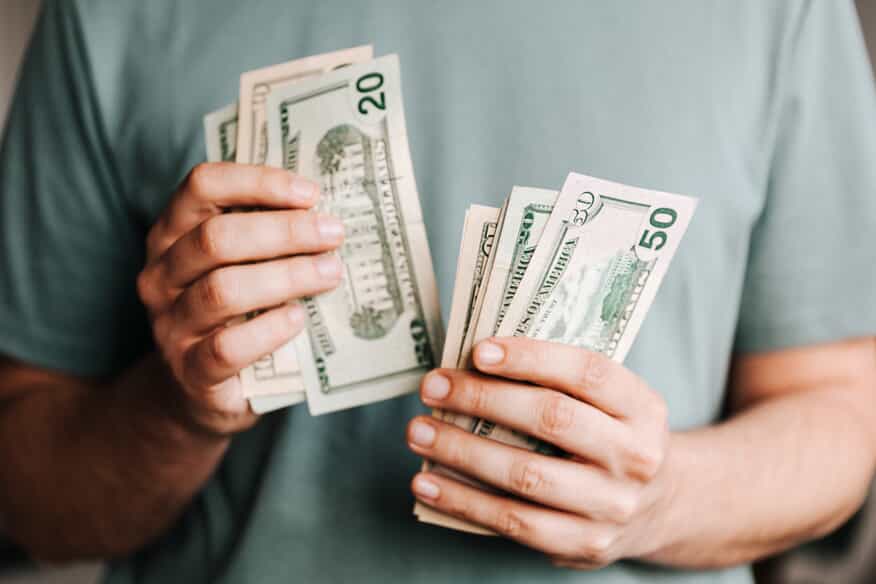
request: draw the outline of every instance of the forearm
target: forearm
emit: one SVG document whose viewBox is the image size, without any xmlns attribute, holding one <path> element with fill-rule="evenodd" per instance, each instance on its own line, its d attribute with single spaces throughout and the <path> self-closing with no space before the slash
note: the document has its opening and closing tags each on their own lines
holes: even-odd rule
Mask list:
<svg viewBox="0 0 876 584">
<path fill-rule="evenodd" d="M 694 567 L 719 567 L 749 562 L 826 533 L 836 528 L 858 508 L 866 494 L 874 468 L 872 412 L 855 411 L 860 399 L 853 399 L 851 392 L 875 390 L 863 387 L 845 390 L 827 389 L 797 393 L 770 399 L 751 407 L 718 426 L 672 435 L 667 471 L 671 478 L 671 497 L 654 527 L 662 546 L 646 559 L 675 566 Z"/>
<path fill-rule="evenodd" d="M 212 473 L 227 447 L 228 439 L 201 432 L 174 413 L 172 381 L 156 357 L 149 357 L 124 374 L 116 383 L 103 387 L 75 384 L 33 386 L 2 404 L 0 411 L 0 458 L 4 470 L 0 486 L 0 514 L 6 531 L 37 558 L 57 561 L 122 555 L 135 550 L 165 531 Z"/>
</svg>

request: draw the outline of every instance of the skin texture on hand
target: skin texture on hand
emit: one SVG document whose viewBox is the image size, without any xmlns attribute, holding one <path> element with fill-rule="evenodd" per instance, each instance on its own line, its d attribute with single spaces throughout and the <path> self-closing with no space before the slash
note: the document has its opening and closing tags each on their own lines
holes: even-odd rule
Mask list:
<svg viewBox="0 0 876 584">
<path fill-rule="evenodd" d="M 739 413 L 723 424 L 686 433 L 669 433 L 665 402 L 641 378 L 603 356 L 575 348 L 521 338 L 500 338 L 484 341 L 474 349 L 476 371 L 436 370 L 424 378 L 421 388 L 423 404 L 489 420 L 560 447 L 567 457 L 548 457 L 483 438 L 428 416 L 414 418 L 408 427 L 408 443 L 413 452 L 497 489 L 489 493 L 435 472 L 419 473 L 411 483 L 417 499 L 451 515 L 476 523 L 546 554 L 557 566 L 594 569 L 624 558 L 636 558 L 675 566 L 709 568 L 747 562 L 831 530 L 858 508 L 876 464 L 876 344 L 869 338 L 737 358 L 730 398 Z M 831 489 L 811 487 L 826 473 L 832 473 Z M 834 448 L 853 453 L 851 463 L 831 455 Z M 785 464 L 791 448 L 798 464 Z M 791 419 L 806 419 L 806 424 L 788 424 Z"/>
<path fill-rule="evenodd" d="M 304 311 L 298 304 L 287 305 L 287 301 L 329 290 L 340 283 L 342 268 L 337 256 L 323 253 L 335 249 L 343 240 L 343 225 L 335 217 L 318 215 L 308 211 L 318 200 L 317 185 L 280 169 L 220 163 L 196 166 L 151 231 L 147 241 L 147 263 L 138 280 L 138 291 L 151 316 L 156 343 L 180 387 L 184 405 L 193 423 L 206 431 L 226 435 L 250 427 L 256 419 L 242 393 L 238 371 L 276 349 L 302 331 Z M 226 208 L 257 205 L 268 210 L 225 214 Z M 240 322 L 234 321 L 256 310 L 266 310 L 254 318 Z"/>
<path fill-rule="evenodd" d="M 481 374 L 455 370 L 437 370 L 423 380 L 421 394 L 425 404 L 485 418 L 557 446 L 570 455 L 566 458 L 546 456 L 488 440 L 432 418 L 418 418 L 410 424 L 409 439 L 413 451 L 515 496 L 511 498 L 487 493 L 435 473 L 422 474 L 413 480 L 414 492 L 426 503 L 487 527 L 551 556 L 558 563 L 578 563 L 591 568 L 616 560 L 620 551 L 639 554 L 647 552 L 650 539 L 635 536 L 649 531 L 656 505 L 661 501 L 667 482 L 662 470 L 668 436 L 666 407 L 661 397 L 636 376 L 602 355 L 566 346 L 521 339 L 498 339 L 477 345 L 473 358 Z"/>
</svg>

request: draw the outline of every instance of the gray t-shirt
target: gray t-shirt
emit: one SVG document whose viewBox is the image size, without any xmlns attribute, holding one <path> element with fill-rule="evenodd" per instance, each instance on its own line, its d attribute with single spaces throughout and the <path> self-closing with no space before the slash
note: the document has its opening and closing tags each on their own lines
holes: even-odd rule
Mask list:
<svg viewBox="0 0 876 584">
<path fill-rule="evenodd" d="M 558 188 L 569 169 L 654 189 L 697 195 L 702 203 L 626 363 L 666 397 L 674 430 L 714 423 L 720 417 L 731 355 L 876 333 L 876 97 L 853 7 L 847 0 L 787 1 L 466 2 L 234 0 L 48 0 L 27 57 L 0 157 L 0 351 L 36 365 L 89 375 L 113 375 L 150 349 L 150 330 L 134 290 L 146 232 L 188 169 L 205 158 L 201 120 L 204 113 L 235 100 L 240 72 L 276 62 L 365 43 L 400 56 L 410 143 L 445 311 L 448 307 L 464 209 L 471 203 L 498 204 L 514 184 Z M 404 424 L 424 407 L 410 397 L 313 419 L 303 406 L 268 415 L 254 429 L 237 437 L 217 473 L 163 539 L 129 559 L 113 563 L 109 582 L 458 582 L 749 583 L 749 569 L 683 573 L 625 561 L 594 574 L 556 569 L 540 555 L 505 540 L 481 538 L 416 523 L 408 485 L 420 462 L 404 446 Z"/>
</svg>

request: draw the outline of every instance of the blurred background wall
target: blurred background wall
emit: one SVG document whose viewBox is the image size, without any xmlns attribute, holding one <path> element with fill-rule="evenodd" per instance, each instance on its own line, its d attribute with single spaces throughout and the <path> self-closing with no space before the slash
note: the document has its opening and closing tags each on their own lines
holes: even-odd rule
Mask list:
<svg viewBox="0 0 876 584">
<path fill-rule="evenodd" d="M 4 120 L 14 83 L 15 74 L 40 3 L 36 0 L 0 0 L 0 120 Z"/>
<path fill-rule="evenodd" d="M 780 563 L 772 564 L 765 569 L 763 579 L 778 584 L 825 584 L 829 583 L 852 584 L 876 582 L 876 551 L 876 494 L 871 499 L 871 504 L 845 534 L 848 553 L 830 556 L 818 551 L 793 554 Z M 39 7 L 39 0 L 0 0 L 0 130 L 5 119 L 18 66 Z M 99 566 L 88 565 L 59 570 L 43 570 L 37 573 L 21 567 L 3 566 L 14 562 L 14 553 L 0 541 L 0 584 L 92 584 L 99 576 Z M 876 0 L 857 0 L 858 7 L 864 29 L 869 42 L 871 61 L 876 63 Z"/>
<path fill-rule="evenodd" d="M 876 67 L 876 0 L 858 0 L 857 4 L 863 27 L 865 36 L 867 39 L 870 52 L 871 63 Z"/>
</svg>

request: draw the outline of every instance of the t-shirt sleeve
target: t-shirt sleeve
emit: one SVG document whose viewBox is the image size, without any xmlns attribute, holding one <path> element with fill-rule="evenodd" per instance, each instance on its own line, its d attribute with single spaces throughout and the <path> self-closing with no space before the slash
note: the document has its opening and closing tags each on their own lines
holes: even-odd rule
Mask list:
<svg viewBox="0 0 876 584">
<path fill-rule="evenodd" d="M 765 205 L 752 233 L 736 345 L 738 351 L 760 351 L 876 334 L 876 94 L 870 66 L 853 3 L 846 1 L 803 3 L 800 17 L 788 33 L 788 52 L 781 65 L 774 111 L 775 128 Z"/>
<path fill-rule="evenodd" d="M 0 152 L 0 353 L 36 365 L 82 375 L 106 376 L 127 363 L 148 340 L 148 328 L 144 326 L 144 313 L 136 297 L 136 275 L 143 259 L 143 227 L 137 224 L 126 198 L 111 146 L 102 127 L 101 108 L 92 83 L 92 71 L 74 1 L 47 0 L 23 63 Z"/>
</svg>

